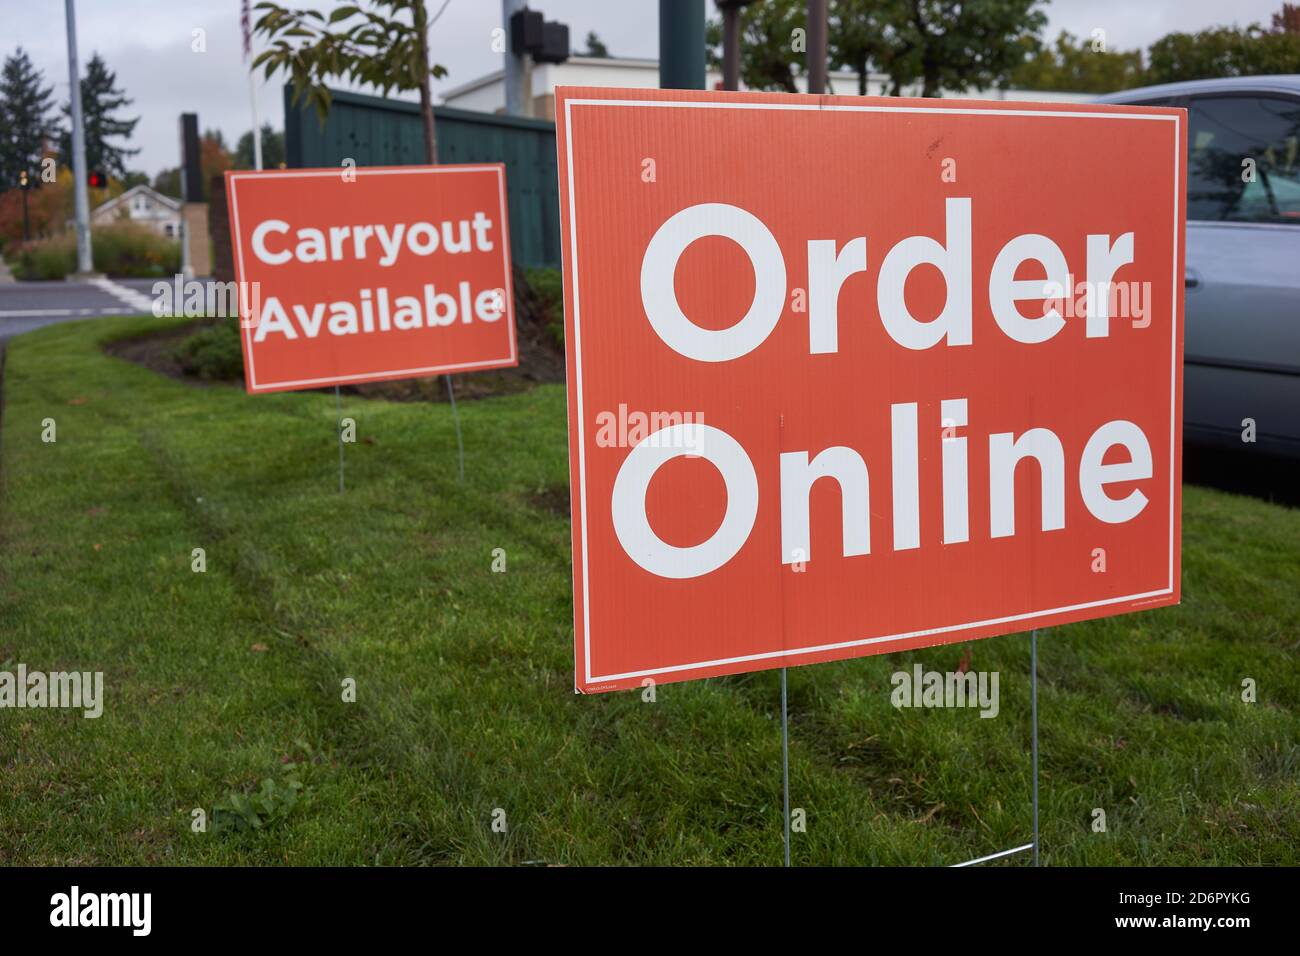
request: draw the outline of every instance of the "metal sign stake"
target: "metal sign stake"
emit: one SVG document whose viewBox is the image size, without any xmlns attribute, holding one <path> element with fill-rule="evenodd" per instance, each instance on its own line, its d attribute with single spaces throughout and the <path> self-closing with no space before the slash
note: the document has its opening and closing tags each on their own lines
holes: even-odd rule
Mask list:
<svg viewBox="0 0 1300 956">
<path fill-rule="evenodd" d="M 444 376 L 449 397 L 455 427 L 458 450 L 459 480 L 464 481 L 464 453 L 460 421 L 455 400 L 451 377 L 449 374 Z"/>
<path fill-rule="evenodd" d="M 781 712 L 783 789 L 784 831 L 784 867 L 791 867 L 791 835 L 789 773 L 789 747 L 787 693 L 787 670 L 784 666 L 781 670 Z"/>
<path fill-rule="evenodd" d="M 1037 629 L 1032 629 L 1031 634 L 1031 711 L 1032 765 L 1033 844 L 1033 866 L 1039 866 L 1039 751 L 1037 708 Z"/>
<path fill-rule="evenodd" d="M 339 463 L 339 493 L 344 494 L 344 451 L 343 428 L 341 409 L 340 389 L 338 385 L 334 385 L 334 393 L 336 402 L 336 428 L 338 435 Z"/>
</svg>

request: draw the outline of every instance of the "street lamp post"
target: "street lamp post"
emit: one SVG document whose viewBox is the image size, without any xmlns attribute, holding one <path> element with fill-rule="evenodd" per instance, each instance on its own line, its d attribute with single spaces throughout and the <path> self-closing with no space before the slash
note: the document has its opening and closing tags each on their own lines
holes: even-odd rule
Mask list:
<svg viewBox="0 0 1300 956">
<path fill-rule="evenodd" d="M 508 116 L 531 116 L 531 100 L 530 77 L 524 61 L 528 54 L 516 54 L 513 49 L 513 39 L 507 35 L 503 56 L 504 64 L 503 80 L 505 95 L 505 109 Z M 511 22 L 514 14 L 527 8 L 525 0 L 502 0 L 502 26 L 508 32 L 511 28 Z"/>
<path fill-rule="evenodd" d="M 93 262 L 92 258 L 84 128 L 76 40 L 74 0 L 65 0 L 70 84 L 70 109 L 71 113 L 76 226 L 79 275 L 93 273 Z"/>
<path fill-rule="evenodd" d="M 807 56 L 808 94 L 824 94 L 826 90 L 827 72 L 827 0 L 807 0 Z"/>
<path fill-rule="evenodd" d="M 23 234 L 24 242 L 30 241 L 29 215 L 28 212 L 28 191 L 30 187 L 28 172 L 24 169 L 20 174 L 20 188 L 22 192 L 23 210 Z"/>
</svg>

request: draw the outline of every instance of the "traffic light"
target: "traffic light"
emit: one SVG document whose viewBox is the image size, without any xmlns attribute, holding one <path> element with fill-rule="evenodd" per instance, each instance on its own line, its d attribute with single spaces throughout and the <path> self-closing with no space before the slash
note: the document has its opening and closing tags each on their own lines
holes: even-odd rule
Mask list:
<svg viewBox="0 0 1300 956">
<path fill-rule="evenodd" d="M 561 63 L 568 59 L 570 54 L 569 34 L 568 25 L 544 20 L 543 13 L 525 8 L 512 14 L 510 21 L 512 51 L 517 57 L 528 53 L 536 62 Z"/>
<path fill-rule="evenodd" d="M 103 189 L 108 187 L 108 177 L 103 171 L 95 170 L 88 173 L 88 185 L 92 188 Z"/>
</svg>

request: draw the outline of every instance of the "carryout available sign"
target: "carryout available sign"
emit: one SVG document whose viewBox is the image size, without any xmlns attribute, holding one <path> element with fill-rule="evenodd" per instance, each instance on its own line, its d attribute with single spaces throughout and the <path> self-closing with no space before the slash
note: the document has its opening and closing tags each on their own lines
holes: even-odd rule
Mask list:
<svg viewBox="0 0 1300 956">
<path fill-rule="evenodd" d="M 828 660 L 982 637 L 1168 604 L 1179 601 L 1182 258 L 1185 122 L 1182 110 L 561 88 L 558 126 L 564 239 L 574 553 L 576 688 L 586 692 Z M 601 424 L 624 407 L 645 410 L 651 426 L 633 444 L 600 442 Z M 654 412 L 679 409 L 681 422 Z"/>
<path fill-rule="evenodd" d="M 425 167 L 387 167 L 226 173 L 236 275 L 241 289 L 241 317 L 247 391 L 266 392 L 431 375 L 517 365 L 504 166 L 493 164 Z"/>
</svg>

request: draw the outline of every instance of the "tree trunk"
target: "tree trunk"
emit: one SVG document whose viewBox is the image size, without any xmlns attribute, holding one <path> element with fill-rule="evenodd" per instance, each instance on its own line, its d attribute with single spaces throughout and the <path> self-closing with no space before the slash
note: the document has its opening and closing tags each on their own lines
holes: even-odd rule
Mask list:
<svg viewBox="0 0 1300 956">
<path fill-rule="evenodd" d="M 938 64 L 927 56 L 923 62 L 923 82 L 922 97 L 938 97 L 942 94 Z"/>
<path fill-rule="evenodd" d="M 429 79 L 428 19 L 425 4 L 421 2 L 415 6 L 414 13 L 415 28 L 419 38 L 418 54 L 420 59 L 421 77 L 419 87 L 419 94 L 426 152 L 426 160 L 429 165 L 437 165 L 438 161 L 435 125 Z"/>
<path fill-rule="evenodd" d="M 922 9 L 921 0 L 913 0 L 911 19 L 917 35 L 917 41 L 921 49 L 922 97 L 937 97 L 941 95 L 939 75 L 940 65 L 934 43 L 940 38 L 930 35 Z"/>
<path fill-rule="evenodd" d="M 430 88 L 427 76 L 422 79 L 420 90 L 420 101 L 423 124 L 426 155 L 426 160 L 429 165 L 437 165 L 438 161 L 435 125 Z"/>
</svg>

